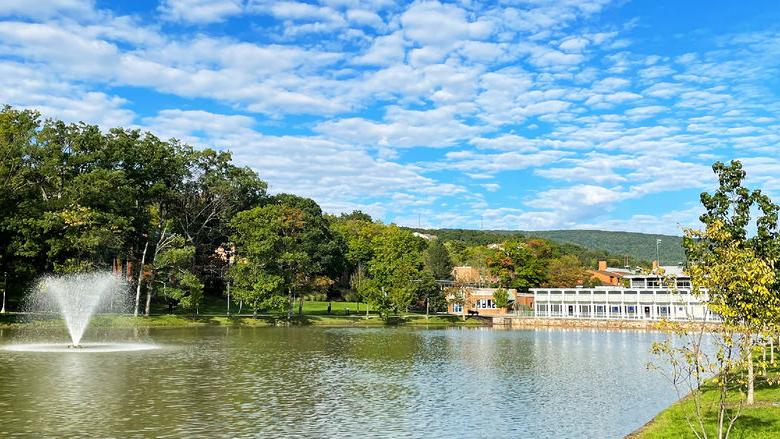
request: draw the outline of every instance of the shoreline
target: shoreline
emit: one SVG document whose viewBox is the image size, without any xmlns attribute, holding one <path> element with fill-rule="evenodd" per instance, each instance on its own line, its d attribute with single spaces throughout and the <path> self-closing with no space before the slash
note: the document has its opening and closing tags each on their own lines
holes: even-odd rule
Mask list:
<svg viewBox="0 0 780 439">
<path fill-rule="evenodd" d="M 708 331 L 714 331 L 721 326 L 717 323 L 681 321 L 649 320 L 625 320 L 591 319 L 549 318 L 510 316 L 497 316 L 492 319 L 492 327 L 499 327 L 523 329 L 546 328 L 557 328 L 568 329 L 589 328 L 609 330 L 619 330 L 623 329 L 638 330 L 650 330 L 667 332 L 671 330 L 670 325 L 674 324 L 683 329 L 704 329 Z"/>
<path fill-rule="evenodd" d="M 427 318 L 423 315 L 413 315 L 391 316 L 385 320 L 374 314 L 367 319 L 362 315 L 304 315 L 302 319 L 295 316 L 289 322 L 284 315 L 259 315 L 255 318 L 251 314 L 233 315 L 188 315 L 166 314 L 133 317 L 132 315 L 102 314 L 93 317 L 90 326 L 94 328 L 180 328 L 203 327 L 276 327 L 288 326 L 337 327 L 372 327 L 395 326 L 424 327 L 491 327 L 490 320 L 481 318 L 469 318 L 464 321 L 459 317 L 455 316 L 432 315 Z M 53 316 L 11 313 L 0 316 L 0 329 L 60 329 L 63 324 L 62 319 Z"/>
</svg>

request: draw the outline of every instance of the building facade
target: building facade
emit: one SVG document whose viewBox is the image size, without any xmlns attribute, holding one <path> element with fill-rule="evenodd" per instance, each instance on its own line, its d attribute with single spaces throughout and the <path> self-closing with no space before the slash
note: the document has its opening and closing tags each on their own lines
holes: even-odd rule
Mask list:
<svg viewBox="0 0 780 439">
<path fill-rule="evenodd" d="M 667 285 L 664 276 L 660 274 L 640 275 L 635 274 L 622 276 L 629 282 L 627 287 L 613 285 L 590 288 L 532 288 L 534 317 L 547 318 L 646 320 L 677 320 L 718 321 L 719 317 L 709 311 L 706 305 L 706 294 L 698 295 L 691 294 L 690 278 L 682 273 L 675 267 L 664 267 L 667 274 L 679 274 L 676 278 L 676 285 Z"/>
<path fill-rule="evenodd" d="M 472 315 L 495 316 L 506 315 L 514 306 L 517 294 L 514 289 L 507 290 L 509 297 L 509 307 L 497 307 L 494 300 L 493 296 L 497 288 L 486 288 L 470 287 L 468 286 L 459 288 L 460 300 L 455 297 L 455 293 L 449 293 L 446 297 L 448 304 L 448 313 L 458 315 Z"/>
</svg>

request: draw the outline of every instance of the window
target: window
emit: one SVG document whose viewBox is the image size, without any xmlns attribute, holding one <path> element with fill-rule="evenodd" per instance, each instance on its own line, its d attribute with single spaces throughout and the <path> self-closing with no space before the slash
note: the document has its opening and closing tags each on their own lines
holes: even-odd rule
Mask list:
<svg viewBox="0 0 780 439">
<path fill-rule="evenodd" d="M 620 306 L 612 306 L 610 312 L 615 314 L 620 313 Z"/>
<path fill-rule="evenodd" d="M 669 306 L 658 306 L 658 315 L 663 318 L 668 317 L 669 315 Z"/>
<path fill-rule="evenodd" d="M 463 312 L 463 308 L 462 304 L 456 303 L 455 305 L 454 303 L 452 307 L 453 313 L 461 313 Z"/>
</svg>

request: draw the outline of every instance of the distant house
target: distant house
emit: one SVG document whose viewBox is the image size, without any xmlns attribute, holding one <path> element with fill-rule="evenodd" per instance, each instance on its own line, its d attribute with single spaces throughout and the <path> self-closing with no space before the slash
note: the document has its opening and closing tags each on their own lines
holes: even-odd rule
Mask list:
<svg viewBox="0 0 780 439">
<path fill-rule="evenodd" d="M 477 268 L 469 266 L 455 266 L 452 270 L 452 277 L 456 284 L 463 285 L 480 285 L 483 281 L 482 273 Z"/>
<path fill-rule="evenodd" d="M 605 285 L 612 285 L 616 286 L 621 285 L 622 279 L 628 275 L 633 274 L 630 270 L 623 268 L 608 267 L 607 262 L 603 260 L 598 262 L 598 266 L 597 270 L 589 270 L 587 271 L 591 278 L 595 278 Z"/>
<path fill-rule="evenodd" d="M 418 232 L 413 232 L 413 236 L 422 238 L 423 239 L 430 241 L 431 240 L 436 240 L 437 238 L 437 236 L 429 234 L 426 234 Z"/>
</svg>

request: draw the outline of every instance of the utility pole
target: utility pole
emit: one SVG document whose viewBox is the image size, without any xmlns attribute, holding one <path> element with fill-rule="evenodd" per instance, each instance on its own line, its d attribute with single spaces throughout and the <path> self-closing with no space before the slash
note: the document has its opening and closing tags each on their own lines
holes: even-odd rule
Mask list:
<svg viewBox="0 0 780 439">
<path fill-rule="evenodd" d="M 659 246 L 662 241 L 661 239 L 657 239 L 656 242 L 656 260 L 659 267 L 660 267 L 661 263 L 660 262 L 660 255 Z"/>
</svg>

